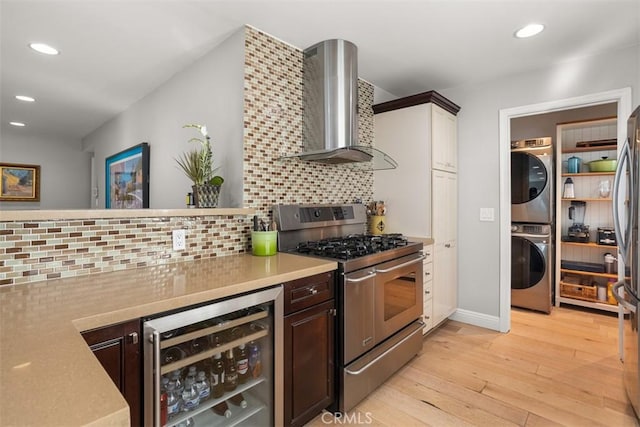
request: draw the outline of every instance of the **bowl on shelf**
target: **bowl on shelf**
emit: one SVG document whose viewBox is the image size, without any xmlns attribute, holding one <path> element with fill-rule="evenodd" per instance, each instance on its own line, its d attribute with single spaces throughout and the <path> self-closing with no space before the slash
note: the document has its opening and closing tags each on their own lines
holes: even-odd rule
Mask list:
<svg viewBox="0 0 640 427">
<path fill-rule="evenodd" d="M 617 165 L 617 159 L 608 159 L 608 157 L 604 157 L 600 160 L 597 160 L 589 162 L 588 163 L 589 168 L 590 172 L 615 172 Z"/>
</svg>

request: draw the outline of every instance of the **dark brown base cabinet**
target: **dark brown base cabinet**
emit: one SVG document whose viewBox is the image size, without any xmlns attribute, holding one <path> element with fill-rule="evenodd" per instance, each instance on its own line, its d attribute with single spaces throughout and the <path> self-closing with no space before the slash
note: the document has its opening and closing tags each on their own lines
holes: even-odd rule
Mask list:
<svg viewBox="0 0 640 427">
<path fill-rule="evenodd" d="M 124 397 L 130 408 L 130 414 L 131 426 L 141 426 L 141 365 L 140 320 L 131 321 L 107 327 L 84 332 L 82 336 Z"/>
<path fill-rule="evenodd" d="M 334 396 L 334 347 L 335 325 L 334 273 L 324 273 L 294 281 L 285 283 L 284 352 L 285 375 L 284 392 L 284 413 L 285 425 L 300 426 L 312 419 L 333 402 Z"/>
</svg>

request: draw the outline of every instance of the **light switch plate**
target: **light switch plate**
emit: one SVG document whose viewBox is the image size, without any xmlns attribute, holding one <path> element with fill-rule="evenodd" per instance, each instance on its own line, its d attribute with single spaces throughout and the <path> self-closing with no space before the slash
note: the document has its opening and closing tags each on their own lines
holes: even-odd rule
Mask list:
<svg viewBox="0 0 640 427">
<path fill-rule="evenodd" d="M 495 221 L 494 212 L 494 208 L 480 208 L 480 218 L 479 216 L 480 221 L 491 222 Z"/>
</svg>

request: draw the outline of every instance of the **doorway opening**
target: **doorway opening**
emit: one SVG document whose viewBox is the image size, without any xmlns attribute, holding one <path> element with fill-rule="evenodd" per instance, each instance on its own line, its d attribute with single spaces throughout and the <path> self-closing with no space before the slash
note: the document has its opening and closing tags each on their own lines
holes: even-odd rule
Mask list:
<svg viewBox="0 0 640 427">
<path fill-rule="evenodd" d="M 631 88 L 621 89 L 548 102 L 500 110 L 500 130 L 499 135 L 500 141 L 500 210 L 501 214 L 500 219 L 500 308 L 499 331 L 504 332 L 509 331 L 511 322 L 511 201 L 510 193 L 511 188 L 511 141 L 514 139 L 512 135 L 512 121 L 526 117 L 615 103 L 617 107 L 617 118 L 625 118 L 617 121 L 617 140 L 622 141 L 626 135 L 626 119 L 631 113 Z"/>
</svg>

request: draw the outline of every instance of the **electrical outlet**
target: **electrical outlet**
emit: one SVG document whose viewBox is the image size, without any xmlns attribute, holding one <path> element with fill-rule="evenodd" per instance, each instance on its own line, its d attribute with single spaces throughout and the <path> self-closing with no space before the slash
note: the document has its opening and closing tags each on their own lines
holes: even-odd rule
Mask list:
<svg viewBox="0 0 640 427">
<path fill-rule="evenodd" d="M 186 230 L 182 229 L 177 229 L 172 231 L 172 235 L 173 249 L 175 251 L 182 250 L 186 249 Z"/>
</svg>

